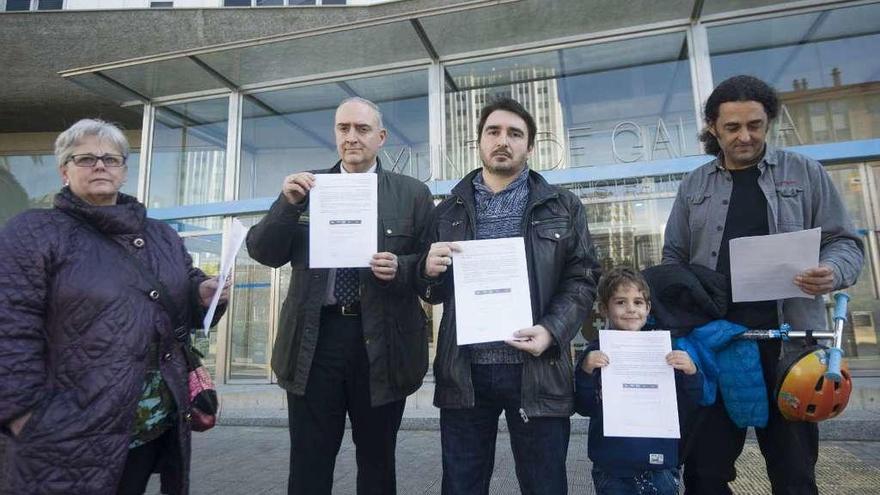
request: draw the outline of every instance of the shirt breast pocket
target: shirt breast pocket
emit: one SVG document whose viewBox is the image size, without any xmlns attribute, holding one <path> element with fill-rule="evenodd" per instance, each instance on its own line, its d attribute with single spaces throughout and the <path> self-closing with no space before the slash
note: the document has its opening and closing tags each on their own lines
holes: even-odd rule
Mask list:
<svg viewBox="0 0 880 495">
<path fill-rule="evenodd" d="M 688 220 L 690 231 L 703 231 L 708 220 L 711 199 L 711 194 L 706 193 L 687 195 L 687 200 L 689 212 Z"/>
<path fill-rule="evenodd" d="M 779 232 L 790 232 L 803 230 L 805 222 L 804 215 L 804 192 L 802 187 L 794 186 L 789 187 L 780 187 L 776 189 L 777 195 L 777 223 Z"/>
<path fill-rule="evenodd" d="M 413 231 L 413 223 L 411 219 L 386 219 L 382 221 L 383 246 L 383 250 L 397 254 L 411 254 L 415 246 L 415 237 Z"/>
</svg>

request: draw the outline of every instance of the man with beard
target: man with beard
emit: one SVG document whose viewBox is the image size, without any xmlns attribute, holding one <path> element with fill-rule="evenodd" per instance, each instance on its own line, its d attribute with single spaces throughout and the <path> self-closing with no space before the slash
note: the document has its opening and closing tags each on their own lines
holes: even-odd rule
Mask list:
<svg viewBox="0 0 880 495">
<path fill-rule="evenodd" d="M 534 148 L 536 129 L 533 117 L 516 101 L 507 98 L 492 102 L 482 110 L 478 128 L 479 149 L 483 167 L 468 174 L 453 189 L 450 197 L 437 206 L 425 231 L 430 248 L 420 264 L 419 293 L 427 302 L 444 304 L 434 368 L 435 382 L 434 405 L 440 408 L 443 473 L 442 490 L 443 494 L 487 494 L 493 469 L 498 417 L 505 413 L 522 494 L 567 494 L 566 460 L 573 403 L 573 376 L 570 343 L 586 318 L 595 298 L 598 269 L 582 203 L 572 192 L 548 184 L 541 175 L 528 169 L 527 161 Z M 510 330 L 517 340 L 460 346 L 456 342 L 454 285 L 451 273 L 453 252 L 459 248 L 454 241 L 521 236 L 525 241 L 534 326 Z"/>
</svg>

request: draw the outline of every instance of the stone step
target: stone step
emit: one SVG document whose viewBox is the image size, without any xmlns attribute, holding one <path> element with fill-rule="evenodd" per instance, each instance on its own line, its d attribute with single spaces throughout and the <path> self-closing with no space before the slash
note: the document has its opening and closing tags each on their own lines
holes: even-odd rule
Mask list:
<svg viewBox="0 0 880 495">
<path fill-rule="evenodd" d="M 276 385 L 248 385 L 222 385 L 218 387 L 222 402 L 222 408 L 219 423 L 223 425 L 244 426 L 287 426 L 287 408 L 285 392 Z M 880 441 L 880 378 L 870 377 L 855 377 L 854 391 L 847 409 L 840 417 L 820 423 L 820 439 L 832 440 Z M 432 405 L 434 384 L 432 376 L 417 392 L 408 397 L 401 428 L 409 430 L 439 430 L 439 410 Z M 574 415 L 572 419 L 572 432 L 577 433 L 586 433 L 589 419 Z M 499 426 L 500 431 L 506 431 L 506 424 L 502 415 Z"/>
</svg>

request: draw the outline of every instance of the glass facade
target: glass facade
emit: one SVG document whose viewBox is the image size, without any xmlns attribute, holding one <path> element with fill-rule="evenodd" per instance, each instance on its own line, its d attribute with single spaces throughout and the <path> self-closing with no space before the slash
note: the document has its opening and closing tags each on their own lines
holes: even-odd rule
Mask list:
<svg viewBox="0 0 880 495">
<path fill-rule="evenodd" d="M 228 377 L 233 380 L 256 380 L 266 381 L 270 378 L 269 363 L 269 356 L 271 349 L 272 325 L 274 320 L 271 316 L 273 269 L 257 262 L 248 255 L 246 245 L 237 256 L 234 271 L 234 293 L 231 310 L 232 322 L 229 334 L 229 360 Z M 245 226 L 251 226 L 258 222 L 260 217 L 239 218 Z"/>
<path fill-rule="evenodd" d="M 880 300 L 878 296 L 877 264 L 878 258 L 877 227 L 880 223 L 880 209 L 876 204 L 880 175 L 880 168 L 875 164 L 858 164 L 833 165 L 827 169 L 850 214 L 857 229 L 862 233 L 866 251 L 865 263 L 857 283 L 846 290 L 851 298 L 849 308 L 851 315 L 844 333 L 844 351 L 852 367 L 858 369 L 880 369 L 880 350 L 877 346 L 878 334 L 878 322 L 880 322 Z"/>
<path fill-rule="evenodd" d="M 522 103 L 535 118 L 537 127 L 536 140 L 531 166 L 538 171 L 620 163 L 637 162 L 699 154 L 685 32 L 596 45 L 588 45 L 508 58 L 494 59 L 449 67 L 446 89 L 446 133 L 447 155 L 444 164 L 444 178 L 457 178 L 480 166 L 476 136 L 480 109 L 491 99 L 500 96 L 512 97 Z"/>
<path fill-rule="evenodd" d="M 25 11 L 30 10 L 31 0 L 6 0 L 6 11 Z"/>
<path fill-rule="evenodd" d="M 228 125 L 228 97 L 169 105 L 157 108 L 155 112 L 152 157 L 150 166 L 148 199 L 146 203 L 150 208 L 158 208 L 217 202 L 224 200 L 224 187 Z"/>
<path fill-rule="evenodd" d="M 590 231 L 596 251 L 597 258 L 603 269 L 619 266 L 630 266 L 640 270 L 660 263 L 662 257 L 663 233 L 682 175 L 675 175 L 596 181 L 567 186 L 580 197 L 584 203 Z M 590 340 L 598 337 L 597 331 L 604 326 L 604 321 L 595 310 L 584 325 L 583 335 Z"/>
<path fill-rule="evenodd" d="M 880 49 L 880 5 L 874 4 L 719 26 L 708 30 L 713 78 L 716 83 L 736 74 L 750 74 L 770 83 L 779 91 L 782 107 L 771 137 L 773 143 L 780 146 L 847 141 L 880 137 L 880 59 L 876 55 Z"/>
<path fill-rule="evenodd" d="M 849 289 L 851 316 L 843 344 L 852 368 L 869 375 L 880 373 L 880 298 L 880 163 L 867 161 L 880 135 L 880 6 L 880 2 L 827 8 L 814 4 L 748 12 L 662 27 L 649 25 L 602 35 L 557 39 L 455 57 L 426 62 L 422 59 L 384 67 L 372 54 L 358 67 L 353 57 L 344 57 L 331 69 L 337 52 L 327 52 L 324 80 L 295 64 L 282 64 L 272 82 L 248 79 L 258 72 L 243 70 L 279 56 L 292 57 L 323 42 L 351 37 L 336 32 L 323 39 L 294 40 L 245 47 L 230 66 L 221 64 L 225 53 L 199 55 L 246 88 L 224 96 L 155 106 L 146 203 L 156 212 L 174 211 L 165 217 L 184 237 L 200 266 L 210 267 L 217 254 L 209 249 L 231 216 L 251 226 L 278 194 L 281 179 L 292 172 L 328 167 L 337 161 L 332 125 L 336 105 L 345 97 L 360 96 L 378 103 L 390 136 L 380 156 L 384 166 L 427 182 L 438 197 L 448 193 L 452 183 L 479 165 L 476 128 L 480 109 L 492 96 L 514 96 L 536 117 L 538 132 L 531 166 L 576 193 L 584 203 L 598 255 L 603 266 L 628 265 L 642 269 L 660 262 L 666 220 L 683 174 L 706 161 L 697 138 L 702 119 L 698 102 L 720 81 L 735 74 L 750 73 L 775 85 L 784 106 L 769 138 L 777 146 L 815 145 L 799 149 L 822 158 L 866 244 L 866 263 L 857 285 Z M 217 374 L 230 381 L 265 382 L 273 380 L 269 364 L 281 303 L 289 288 L 290 267 L 268 268 L 251 259 L 244 248 L 236 260 L 234 287 L 228 321 L 203 344 L 216 363 L 223 363 Z M 52 190 L 41 190 L 21 172 L 13 173 L 31 202 Z M 371 36 L 392 36 L 408 26 L 369 27 Z M 235 179 L 227 178 L 227 149 L 236 150 Z M 398 43 L 407 54 L 414 50 L 411 33 Z M 594 315 L 584 324 L 587 334 L 601 323 Z M 429 36 L 435 24 L 424 21 Z"/>
<path fill-rule="evenodd" d="M 333 128 L 336 107 L 342 99 L 357 96 L 376 102 L 383 115 L 383 122 L 388 131 L 388 137 L 379 157 L 384 168 L 427 180 L 430 176 L 430 166 L 428 154 L 428 77 L 426 69 L 420 71 L 250 94 L 243 96 L 240 155 L 239 198 L 243 199 L 276 195 L 285 176 L 292 173 L 313 169 L 330 168 L 338 159 Z"/>
<path fill-rule="evenodd" d="M 48 154 L 12 155 L 0 155 L 0 226 L 16 214 L 29 208 L 52 208 L 54 196 L 62 186 L 62 182 L 55 156 Z M 122 192 L 133 196 L 137 196 L 137 190 L 140 155 L 139 151 L 131 151 L 127 163 L 127 178 L 121 189 Z"/>
<path fill-rule="evenodd" d="M 222 248 L 222 236 L 218 234 L 191 236 L 184 237 L 184 244 L 192 258 L 194 266 L 199 268 L 209 276 L 215 276 L 219 274 L 221 252 Z M 194 329 L 193 344 L 204 356 L 203 363 L 211 372 L 212 376 L 217 376 L 216 371 L 218 332 L 223 330 L 223 321 L 215 328 L 210 330 L 207 337 L 201 329 Z"/>
</svg>

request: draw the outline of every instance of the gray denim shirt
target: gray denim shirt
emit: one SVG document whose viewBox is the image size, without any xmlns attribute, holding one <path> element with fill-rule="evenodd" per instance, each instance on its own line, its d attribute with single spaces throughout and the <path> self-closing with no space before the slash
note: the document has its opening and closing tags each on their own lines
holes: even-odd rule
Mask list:
<svg viewBox="0 0 880 495">
<path fill-rule="evenodd" d="M 864 247 L 829 176 L 820 163 L 797 153 L 772 148 L 768 146 L 762 161 L 757 165 L 760 171 L 758 183 L 767 200 L 769 230 L 771 234 L 821 227 L 820 262 L 833 267 L 835 291 L 854 285 L 862 267 L 864 256 Z M 662 263 L 695 263 L 715 270 L 720 249 L 732 190 L 732 175 L 723 167 L 720 159 L 715 159 L 688 174 L 682 181 L 666 226 Z M 778 301 L 779 321 L 791 324 L 793 329 L 828 329 L 822 297 L 812 299 L 795 298 Z"/>
</svg>

